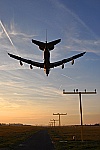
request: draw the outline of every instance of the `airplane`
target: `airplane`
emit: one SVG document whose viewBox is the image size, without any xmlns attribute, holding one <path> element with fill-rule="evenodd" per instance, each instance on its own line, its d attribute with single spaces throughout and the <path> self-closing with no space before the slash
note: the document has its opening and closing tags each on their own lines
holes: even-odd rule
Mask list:
<svg viewBox="0 0 100 150">
<path fill-rule="evenodd" d="M 66 59 L 63 59 L 59 61 L 51 63 L 50 60 L 50 51 L 54 49 L 54 46 L 60 42 L 62 40 L 60 39 L 49 42 L 48 43 L 46 38 L 46 42 L 44 42 L 46 43 L 35 40 L 32 39 L 32 43 L 36 44 L 39 48 L 41 50 L 44 52 L 44 60 L 43 58 L 44 62 L 42 63 L 31 60 L 20 57 L 10 53 L 8 53 L 9 56 L 15 59 L 19 60 L 21 67 L 23 64 L 23 62 L 29 64 L 30 64 L 30 69 L 33 69 L 33 66 L 40 67 L 40 68 L 44 68 L 44 70 L 47 76 L 48 76 L 51 68 L 57 67 L 62 65 L 62 69 L 64 68 L 64 64 L 68 62 L 72 61 L 72 65 L 74 64 L 74 60 L 84 55 L 86 52 L 83 52 L 73 56 Z"/>
</svg>

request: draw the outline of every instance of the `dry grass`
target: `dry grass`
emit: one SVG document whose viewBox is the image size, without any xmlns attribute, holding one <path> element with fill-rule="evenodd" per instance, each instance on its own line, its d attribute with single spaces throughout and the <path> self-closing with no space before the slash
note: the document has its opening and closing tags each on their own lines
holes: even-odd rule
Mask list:
<svg viewBox="0 0 100 150">
<path fill-rule="evenodd" d="M 37 131 L 41 130 L 40 129 L 40 127 L 28 126 L 0 126 L 0 148 L 7 147 L 7 148 L 11 148 L 13 147 L 22 141 L 23 141 L 29 137 L 30 136 Z"/>
<path fill-rule="evenodd" d="M 65 126 L 63 127 L 56 127 L 50 128 L 48 129 L 52 139 L 55 145 L 56 149 L 57 150 L 89 150 L 87 149 L 92 150 L 99 150 L 100 148 L 100 126 L 83 126 L 83 142 L 81 142 L 81 127 L 79 126 Z M 76 138 L 74 139 L 73 140 L 73 135 Z"/>
<path fill-rule="evenodd" d="M 26 139 L 30 136 L 34 134 L 36 132 L 40 130 L 48 130 L 49 133 L 51 137 L 52 141 L 53 141 L 56 148 L 56 150 L 100 150 L 100 126 L 83 126 L 83 142 L 81 142 L 81 127 L 79 126 L 72 126 L 54 127 L 45 127 L 47 128 L 42 127 L 26 126 L 0 126 L 0 148 L 7 148 L 12 149 L 17 145 Z M 75 140 L 73 140 L 73 136 L 75 136 Z"/>
</svg>

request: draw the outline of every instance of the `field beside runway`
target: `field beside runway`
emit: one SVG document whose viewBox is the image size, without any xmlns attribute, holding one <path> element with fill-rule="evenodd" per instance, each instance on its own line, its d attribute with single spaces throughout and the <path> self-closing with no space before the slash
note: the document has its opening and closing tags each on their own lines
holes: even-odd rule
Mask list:
<svg viewBox="0 0 100 150">
<path fill-rule="evenodd" d="M 64 149 L 79 150 L 85 149 L 94 150 L 99 150 L 100 148 L 100 126 L 83 126 L 83 142 L 81 142 L 81 127 L 79 126 L 67 126 L 57 127 L 59 126 L 53 127 L 48 127 L 30 126 L 0 126 L 0 148 L 7 148 L 7 150 L 9 149 L 13 149 L 14 147 L 27 139 L 31 136 L 38 131 L 43 130 L 49 131 L 48 132 L 52 141 L 55 146 L 55 149 L 58 150 L 66 150 Z"/>
<path fill-rule="evenodd" d="M 49 129 L 48 130 L 48 131 L 51 136 L 53 142 L 56 148 L 56 150 L 64 150 L 68 149 L 68 150 L 72 149 L 70 150 L 80 150 L 84 149 L 83 150 L 87 149 L 92 150 L 99 150 L 100 148 L 100 126 L 83 126 L 83 142 L 81 142 L 81 126 L 64 126 L 60 127 L 53 127 Z"/>
</svg>

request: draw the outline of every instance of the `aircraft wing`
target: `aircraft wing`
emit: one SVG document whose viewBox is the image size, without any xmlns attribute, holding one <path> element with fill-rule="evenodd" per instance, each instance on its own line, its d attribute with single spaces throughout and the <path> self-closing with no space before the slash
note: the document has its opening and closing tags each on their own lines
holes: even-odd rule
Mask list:
<svg viewBox="0 0 100 150">
<path fill-rule="evenodd" d="M 76 59 L 84 55 L 86 52 L 85 52 L 78 54 L 66 59 L 63 59 L 63 60 L 52 63 L 50 63 L 50 68 L 53 68 L 64 64 L 71 61 L 75 61 L 73 60 Z"/>
<path fill-rule="evenodd" d="M 22 58 L 18 56 L 8 53 L 9 56 L 22 62 L 25 62 L 26 63 L 37 67 L 44 68 L 44 63 L 41 63 L 30 60 Z"/>
</svg>

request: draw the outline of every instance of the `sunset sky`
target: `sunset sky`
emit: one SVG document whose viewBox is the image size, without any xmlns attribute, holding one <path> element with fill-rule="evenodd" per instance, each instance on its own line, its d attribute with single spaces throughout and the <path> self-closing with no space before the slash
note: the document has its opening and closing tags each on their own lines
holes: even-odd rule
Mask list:
<svg viewBox="0 0 100 150">
<path fill-rule="evenodd" d="M 87 91 L 93 91 L 97 88 L 97 94 L 91 95 L 82 95 L 83 111 L 83 120 L 84 124 L 89 124 L 100 123 L 100 0 L 31 0 L 0 0 L 0 18 L 5 28 L 11 39 L 10 41 L 4 31 L 0 24 L 0 123 L 19 123 L 37 125 L 48 125 L 51 118 L 52 119 L 57 119 L 57 116 L 53 116 L 53 113 L 67 113 L 67 116 L 62 116 L 61 120 L 61 124 L 63 125 L 80 124 L 79 103 L 79 95 L 63 95 L 63 88 L 67 91 L 72 91 L 75 89 L 79 89 L 79 91 L 83 91 L 87 88 Z M 86 51 L 86 54 L 82 57 L 76 60 L 74 65 L 72 67 L 71 63 L 66 64 L 63 70 L 59 67 L 51 69 L 50 73 L 48 77 L 45 75 L 44 70 L 35 67 L 31 71 L 28 64 L 24 64 L 24 66 L 20 66 L 18 61 L 11 58 L 7 55 L 7 52 L 20 56 L 24 58 L 30 59 L 34 61 L 43 62 L 43 52 L 38 49 L 38 47 L 31 42 L 32 39 L 39 40 L 45 42 L 46 40 L 46 28 L 47 30 L 47 38 L 48 42 L 54 40 L 61 38 L 61 42 L 55 46 L 55 49 L 51 53 L 51 62 L 58 61 L 82 52 Z M 12 45 L 11 40 L 13 43 Z"/>
</svg>

